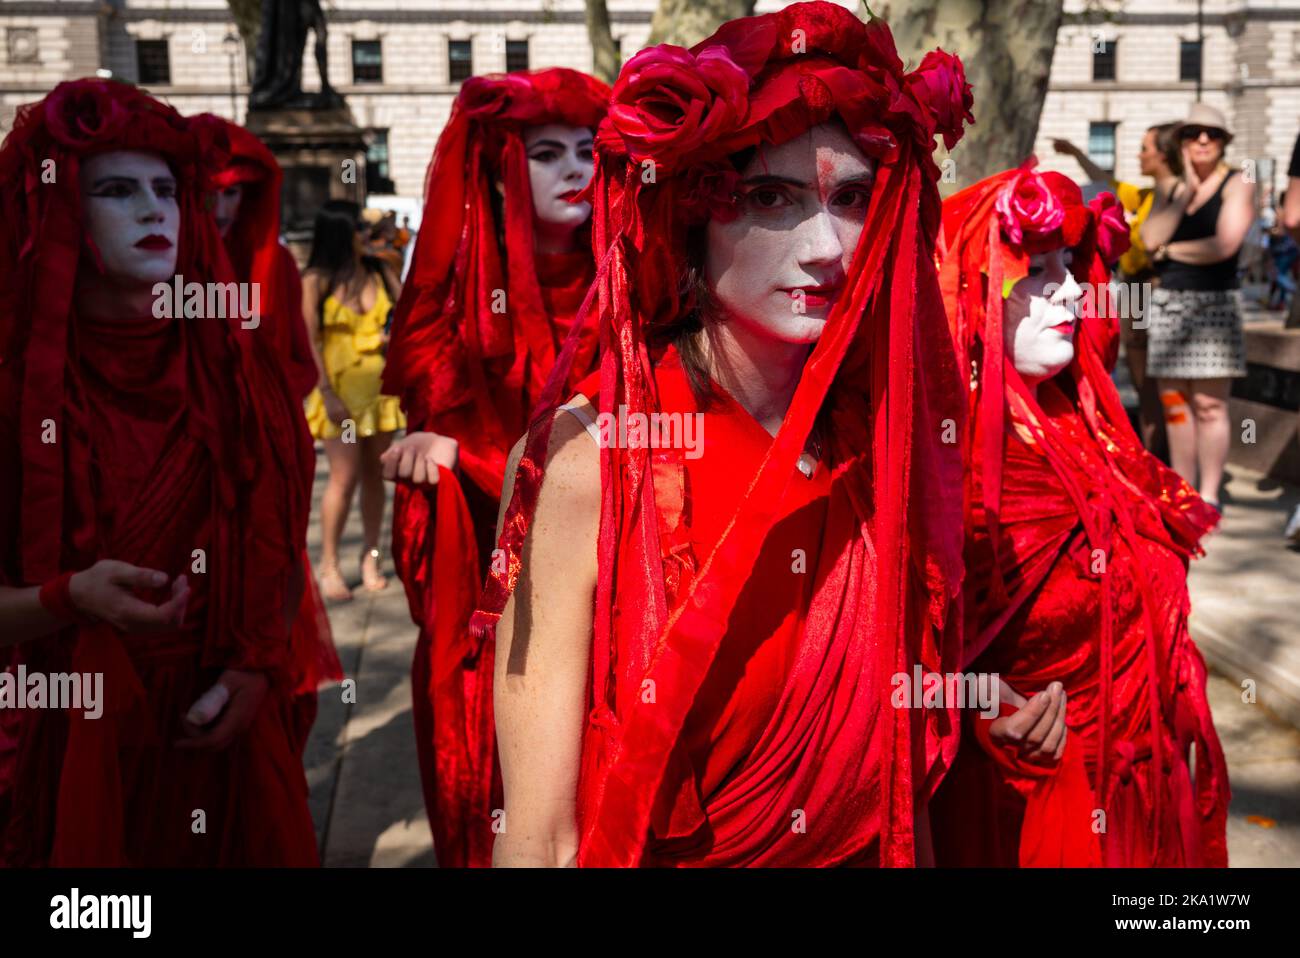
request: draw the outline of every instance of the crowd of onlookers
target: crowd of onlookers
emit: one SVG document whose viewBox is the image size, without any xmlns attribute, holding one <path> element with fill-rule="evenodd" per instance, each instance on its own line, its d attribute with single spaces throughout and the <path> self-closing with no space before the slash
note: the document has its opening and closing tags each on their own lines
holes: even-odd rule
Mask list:
<svg viewBox="0 0 1300 958">
<path fill-rule="evenodd" d="M 1112 188 L 1130 218 L 1132 246 L 1115 267 L 1116 281 L 1149 284 L 1152 291 L 1141 323 L 1130 315 L 1121 324 L 1126 366 L 1139 396 L 1139 431 L 1145 446 L 1168 461 L 1217 510 L 1230 442 L 1228 405 L 1231 381 L 1246 375 L 1242 296 L 1250 295 L 1267 310 L 1292 309 L 1300 268 L 1300 137 L 1287 170 L 1287 184 L 1278 202 L 1245 169 L 1235 170 L 1224 158 L 1233 136 L 1221 111 L 1198 102 L 1183 121 L 1155 125 L 1145 133 L 1138 159 L 1149 186 L 1118 181 L 1069 140 L 1054 140 L 1054 150 L 1075 158 L 1092 182 Z M 1297 508 L 1286 528 L 1287 538 L 1300 544 L 1300 512 Z"/>
</svg>

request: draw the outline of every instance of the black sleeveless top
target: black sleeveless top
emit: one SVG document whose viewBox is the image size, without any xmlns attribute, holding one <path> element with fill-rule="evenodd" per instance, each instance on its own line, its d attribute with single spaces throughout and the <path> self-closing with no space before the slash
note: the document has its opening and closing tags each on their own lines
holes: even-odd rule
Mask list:
<svg viewBox="0 0 1300 958">
<path fill-rule="evenodd" d="M 1157 262 L 1155 268 L 1162 287 L 1169 290 L 1222 291 L 1238 288 L 1238 256 L 1234 253 L 1231 257 L 1217 263 L 1200 265 L 1182 263 L 1167 259 Z M 1207 238 L 1215 235 L 1222 204 L 1222 192 L 1228 181 L 1237 173 L 1234 169 L 1228 173 L 1208 201 L 1191 214 L 1184 213 L 1169 243 Z"/>
</svg>

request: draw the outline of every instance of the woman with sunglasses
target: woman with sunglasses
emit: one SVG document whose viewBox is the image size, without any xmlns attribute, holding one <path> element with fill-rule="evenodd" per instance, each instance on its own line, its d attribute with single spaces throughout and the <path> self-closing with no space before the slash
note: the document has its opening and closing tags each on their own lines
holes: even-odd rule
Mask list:
<svg viewBox="0 0 1300 958">
<path fill-rule="evenodd" d="M 303 309 L 320 375 L 318 388 L 308 397 L 306 415 L 313 436 L 323 442 L 331 475 L 322 499 L 322 552 L 319 581 L 324 598 L 339 601 L 353 597 L 338 565 L 338 545 L 356 488 L 360 484 L 364 542 L 360 569 L 363 587 L 372 593 L 388 586 L 381 572 L 378 547 L 386 499 L 380 456 L 387 450 L 395 431 L 406 428 L 398 397 L 381 394 L 387 316 L 400 291 L 399 281 L 389 266 L 363 252 L 367 227 L 355 202 L 331 199 L 317 215 L 310 258 L 303 276 Z"/>
<path fill-rule="evenodd" d="M 1238 286 L 1237 258 L 1254 216 L 1254 187 L 1224 162 L 1224 150 L 1232 138 L 1220 111 L 1198 102 L 1176 132 L 1181 148 L 1183 174 L 1157 183 L 1155 204 L 1140 231 L 1143 244 L 1150 252 L 1160 284 L 1150 297 L 1147 374 L 1158 381 L 1173 468 L 1218 510 L 1221 483 L 1229 446 L 1227 404 L 1230 379 L 1246 375 L 1244 337 L 1236 290 Z"/>
</svg>

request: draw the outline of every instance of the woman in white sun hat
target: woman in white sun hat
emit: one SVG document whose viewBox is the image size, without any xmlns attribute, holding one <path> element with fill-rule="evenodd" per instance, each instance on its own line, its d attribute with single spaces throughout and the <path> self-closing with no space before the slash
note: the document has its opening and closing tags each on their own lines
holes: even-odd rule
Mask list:
<svg viewBox="0 0 1300 958">
<path fill-rule="evenodd" d="M 1180 143 L 1183 174 L 1157 183 L 1155 203 L 1140 232 L 1144 244 L 1151 253 L 1160 284 L 1152 293 L 1149 315 L 1147 374 L 1157 379 L 1164 412 L 1172 467 L 1217 509 L 1229 444 L 1228 399 L 1230 379 L 1246 375 L 1244 340 L 1238 297 L 1237 259 L 1254 215 L 1254 186 L 1224 162 L 1224 152 L 1232 137 L 1222 112 L 1206 104 L 1196 103 L 1175 132 Z"/>
</svg>

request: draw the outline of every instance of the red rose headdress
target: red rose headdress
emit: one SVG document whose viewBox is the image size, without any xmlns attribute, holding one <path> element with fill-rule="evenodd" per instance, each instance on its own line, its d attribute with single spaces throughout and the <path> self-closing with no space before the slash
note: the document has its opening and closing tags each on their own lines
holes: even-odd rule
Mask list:
<svg viewBox="0 0 1300 958">
<path fill-rule="evenodd" d="M 853 502 L 843 504 L 864 532 L 843 546 L 854 562 L 844 608 L 872 593 L 878 598 L 869 611 L 881 667 L 891 673 L 921 660 L 937 670 L 956 662 L 960 565 L 959 456 L 940 441 L 941 421 L 962 416 L 962 399 L 933 271 L 933 239 L 939 223 L 938 170 L 931 156 L 936 134 L 955 144 L 969 115 L 970 93 L 958 60 L 938 51 L 906 74 L 883 21 L 865 24 L 839 5 L 814 1 L 728 23 L 689 51 L 666 45 L 643 51 L 625 64 L 597 139 L 597 171 L 590 188 L 596 254 L 602 265 L 585 307 L 597 314 L 601 340 L 600 412 L 626 406 L 629 415 L 657 408 L 654 357 L 647 329 L 676 323 L 694 307 L 682 285 L 687 233 L 710 213 L 725 208 L 735 173 L 726 158 L 757 143 L 780 144 L 835 116 L 878 167 L 865 226 L 849 273 L 851 285 L 833 310 L 761 470 L 748 479 L 727 532 L 671 607 L 662 575 L 642 577 L 642 594 L 619 596 L 624 661 L 610 663 L 613 582 L 619 568 L 662 569 L 649 450 L 604 449 L 593 712 L 603 728 L 618 728 L 581 787 L 588 798 L 579 856 L 583 864 L 635 864 L 641 857 L 654 796 L 665 773 L 669 750 L 702 681 L 819 410 L 831 415 L 829 458 Z M 930 791 L 955 751 L 955 720 L 942 709 L 924 717 L 924 731 L 913 730 L 911 717 L 881 701 L 890 740 L 882 790 L 881 862 L 912 863 L 912 796 Z M 577 337 L 571 333 L 535 413 L 504 524 L 505 573 L 493 570 L 474 624 L 489 634 L 514 587 L 542 479 L 553 413 L 572 369 Z M 662 693 L 652 714 L 638 707 L 625 682 L 653 678 Z M 913 754 L 925 755 L 913 783 Z"/>
</svg>

